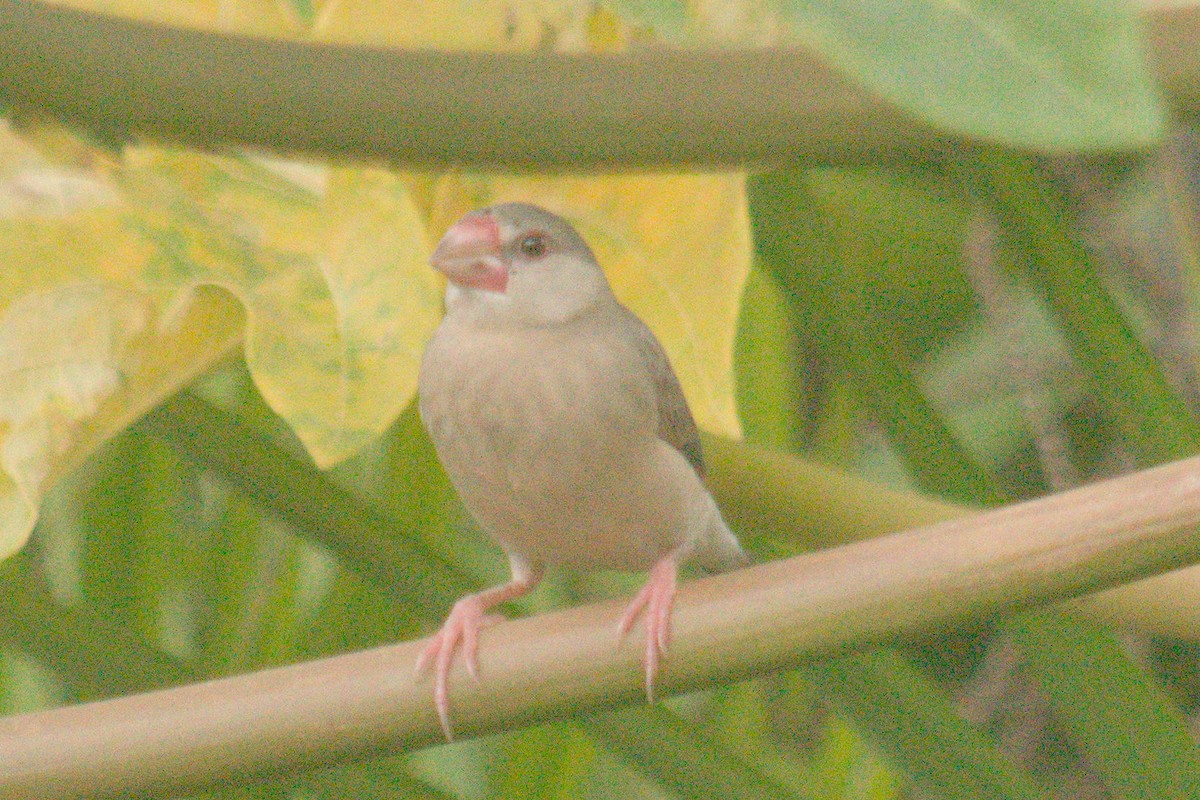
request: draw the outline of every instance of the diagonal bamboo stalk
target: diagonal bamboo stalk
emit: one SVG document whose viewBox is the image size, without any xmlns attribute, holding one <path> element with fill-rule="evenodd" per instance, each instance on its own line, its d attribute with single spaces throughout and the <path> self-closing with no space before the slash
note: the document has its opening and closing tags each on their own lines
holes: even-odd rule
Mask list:
<svg viewBox="0 0 1200 800">
<path fill-rule="evenodd" d="M 676 693 L 787 668 L 817 658 L 1121 584 L 1200 561 L 1200 458 L 1193 458 L 1042 499 L 690 583 L 682 588 L 676 612 L 676 638 L 662 678 L 662 689 Z M 0 719 L 0 796 L 14 800 L 192 791 L 235 776 L 239 778 L 393 752 L 436 742 L 440 735 L 428 683 L 411 677 L 418 643 L 405 644 L 137 696 Z M 637 701 L 641 693 L 638 643 L 614 647 L 619 600 L 499 624 L 485 633 L 481 656 L 482 683 L 472 683 L 461 669 L 453 677 L 454 718 L 459 735 L 474 735 Z"/>
</svg>

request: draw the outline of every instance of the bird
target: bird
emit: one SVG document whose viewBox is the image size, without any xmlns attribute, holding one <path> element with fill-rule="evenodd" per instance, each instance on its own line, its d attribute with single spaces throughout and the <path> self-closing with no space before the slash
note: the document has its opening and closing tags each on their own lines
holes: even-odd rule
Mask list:
<svg viewBox="0 0 1200 800">
<path fill-rule="evenodd" d="M 451 740 L 449 673 L 459 651 L 470 676 L 478 681 L 478 630 L 496 619 L 489 610 L 535 589 L 547 567 L 592 570 L 648 571 L 648 579 L 617 622 L 619 641 L 643 618 L 646 638 L 642 657 L 647 700 L 653 702 L 655 680 L 671 639 L 671 620 L 680 564 L 692 562 L 709 571 L 726 571 L 749 561 L 703 482 L 705 468 L 698 429 L 666 352 L 650 329 L 616 298 L 591 248 L 569 222 L 541 207 L 510 201 L 467 213 L 446 231 L 429 262 L 446 277 L 445 314 L 423 353 L 418 378 L 418 410 L 438 456 L 467 511 L 507 555 L 512 576 L 508 582 L 460 598 L 415 663 L 418 676 L 433 670 L 435 707 L 446 739 Z"/>
</svg>

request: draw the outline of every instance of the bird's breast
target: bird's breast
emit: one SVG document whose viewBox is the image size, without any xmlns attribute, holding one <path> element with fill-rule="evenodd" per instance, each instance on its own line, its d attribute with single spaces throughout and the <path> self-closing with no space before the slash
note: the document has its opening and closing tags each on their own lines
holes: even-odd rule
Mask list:
<svg viewBox="0 0 1200 800">
<path fill-rule="evenodd" d="M 511 551 L 548 563 L 637 568 L 647 564 L 676 538 L 670 511 L 657 508 L 664 490 L 656 459 L 660 458 L 653 384 L 633 346 L 592 328 L 575 331 L 527 331 L 519 335 L 459 330 L 444 323 L 427 350 L 421 371 L 420 398 L 422 416 L 441 459 L 468 508 L 485 529 Z"/>
<path fill-rule="evenodd" d="M 460 438 L 504 460 L 518 460 L 532 448 L 545 455 L 582 451 L 621 449 L 653 432 L 656 425 L 653 387 L 632 350 L 604 340 L 601 334 L 586 330 L 571 336 L 533 330 L 518 336 L 498 333 L 459 335 L 453 328 L 434 337 L 421 368 L 421 411 L 435 440 Z"/>
</svg>

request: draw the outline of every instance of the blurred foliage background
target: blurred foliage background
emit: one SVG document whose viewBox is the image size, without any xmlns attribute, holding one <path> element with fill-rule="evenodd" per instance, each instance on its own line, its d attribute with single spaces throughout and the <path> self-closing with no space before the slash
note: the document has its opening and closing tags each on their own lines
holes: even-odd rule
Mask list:
<svg viewBox="0 0 1200 800">
<path fill-rule="evenodd" d="M 12 109 L 0 129 L 0 550 L 13 553 L 0 564 L 0 712 L 8 714 L 117 696 L 416 637 L 431 631 L 462 592 L 503 578 L 505 562 L 465 517 L 423 434 L 412 400 L 419 352 L 440 313 L 440 288 L 426 264 L 430 244 L 463 210 L 503 199 L 531 199 L 568 216 L 595 247 L 617 292 L 664 340 L 702 428 L 968 507 L 999 505 L 1197 452 L 1200 444 L 1195 342 L 1198 141 L 1186 122 L 1168 119 L 1136 9 L 1120 3 L 839 3 L 509 2 L 76 2 L 83 9 L 196 28 L 308 41 L 451 49 L 605 51 L 633 48 L 806 46 L 850 80 L 958 142 L 953 148 L 886 163 L 776 165 L 748 172 L 576 176 L 414 171 L 110 141 Z M 219 788 L 197 798 L 761 797 L 840 798 L 1183 798 L 1200 796 L 1196 747 L 1200 605 L 1183 591 L 1141 609 L 1114 607 L 1109 622 L 1058 611 L 1032 612 L 686 697 L 384 759 Z M 640 576 L 556 574 L 520 612 L 628 592 Z M 738 531 L 761 559 L 797 554 L 806 545 L 761 530 Z M 853 519 L 822 541 L 853 539 Z"/>
</svg>

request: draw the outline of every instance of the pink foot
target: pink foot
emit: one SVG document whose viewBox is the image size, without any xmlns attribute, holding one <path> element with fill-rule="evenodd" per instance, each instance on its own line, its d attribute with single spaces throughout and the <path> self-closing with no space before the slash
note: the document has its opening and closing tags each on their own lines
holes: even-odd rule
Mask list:
<svg viewBox="0 0 1200 800">
<path fill-rule="evenodd" d="M 419 675 L 434 666 L 434 702 L 442 728 L 448 741 L 453 739 L 449 718 L 448 677 L 455 653 L 461 647 L 468 673 L 478 682 L 478 633 L 483 624 L 491 624 L 502 619 L 499 615 L 487 615 L 479 595 L 468 595 L 456 603 L 439 632 L 432 637 L 417 659 L 415 671 Z"/>
<path fill-rule="evenodd" d="M 653 689 L 661 658 L 665 654 L 671 639 L 671 619 L 677 581 L 677 565 L 673 555 L 667 555 L 652 567 L 648 581 L 630 603 L 618 624 L 618 633 L 621 639 L 627 635 L 643 612 L 645 617 L 646 641 L 643 661 L 645 672 L 645 683 L 648 702 L 654 703 Z"/>
<path fill-rule="evenodd" d="M 444 733 L 448 741 L 453 739 L 449 715 L 448 679 L 455 653 L 461 648 L 468 673 L 478 682 L 478 634 L 482 626 L 504 619 L 498 615 L 486 614 L 488 610 L 501 603 L 525 595 L 537 584 L 541 577 L 540 567 L 529 566 L 523 561 L 511 557 L 514 579 L 503 585 L 461 598 L 455 605 L 439 632 L 433 636 L 417 658 L 415 673 L 419 676 L 432 666 L 434 671 L 434 704 Z"/>
</svg>

